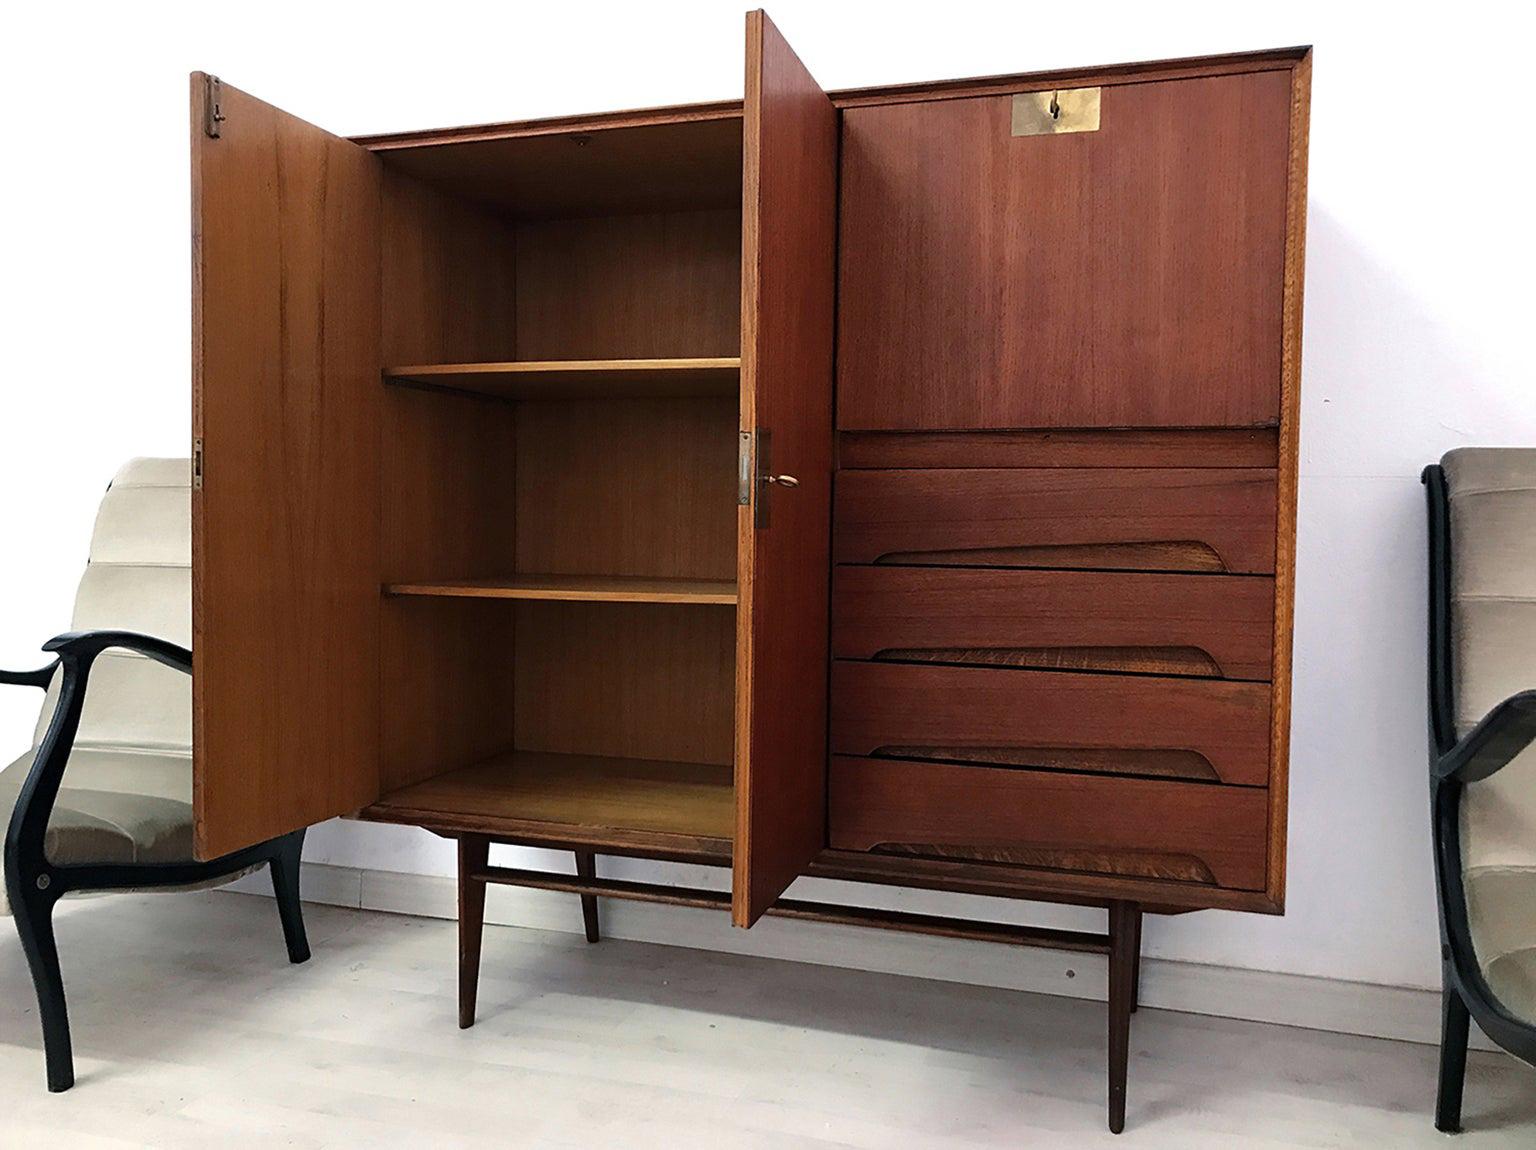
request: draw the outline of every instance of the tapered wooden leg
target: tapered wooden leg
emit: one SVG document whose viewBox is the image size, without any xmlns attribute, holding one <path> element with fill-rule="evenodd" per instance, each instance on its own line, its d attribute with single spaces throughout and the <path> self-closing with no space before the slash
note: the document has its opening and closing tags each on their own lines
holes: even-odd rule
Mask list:
<svg viewBox="0 0 1536 1150">
<path fill-rule="evenodd" d="M 597 896 L 592 894 L 580 895 L 586 938 L 589 943 L 597 943 L 600 939 Z M 575 851 L 576 874 L 583 879 L 595 879 L 595 854 L 589 851 Z"/>
<path fill-rule="evenodd" d="M 468 1028 L 474 1024 L 483 933 L 486 883 L 470 876 L 481 872 L 488 862 L 489 839 L 485 835 L 460 835 L 458 843 L 459 1028 Z"/>
<path fill-rule="evenodd" d="M 1446 1133 L 1460 1133 L 1464 1081 L 1469 1037 L 1469 1012 L 1459 993 L 1447 978 L 1443 991 L 1442 1035 L 1435 1123 L 1437 1129 Z"/>
<path fill-rule="evenodd" d="M 1141 914 L 1137 904 L 1116 901 L 1109 906 L 1108 1066 L 1108 1124 L 1110 1131 L 1117 1134 L 1123 1131 L 1125 1119 L 1130 1021 L 1134 991 L 1136 921 Z"/>
<path fill-rule="evenodd" d="M 1132 955 L 1133 967 L 1130 1011 L 1135 1014 L 1139 1007 L 1141 970 L 1142 962 L 1142 935 L 1143 915 L 1138 905 L 1133 911 L 1133 932 Z"/>
</svg>

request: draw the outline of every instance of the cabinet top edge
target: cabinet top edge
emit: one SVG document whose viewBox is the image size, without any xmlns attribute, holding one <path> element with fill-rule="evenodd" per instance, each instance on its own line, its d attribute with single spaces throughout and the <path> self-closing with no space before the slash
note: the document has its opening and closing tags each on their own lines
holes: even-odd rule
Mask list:
<svg viewBox="0 0 1536 1150">
<path fill-rule="evenodd" d="M 829 97 L 838 109 L 922 100 L 972 97 L 1051 84 L 1126 84 L 1151 81 L 1294 68 L 1311 55 L 1311 45 L 1233 53 L 869 87 L 829 91 Z M 532 119 L 352 136 L 351 141 L 376 152 L 489 140 L 533 137 L 577 131 L 596 131 L 737 119 L 744 115 L 744 101 L 737 99 Z"/>
</svg>

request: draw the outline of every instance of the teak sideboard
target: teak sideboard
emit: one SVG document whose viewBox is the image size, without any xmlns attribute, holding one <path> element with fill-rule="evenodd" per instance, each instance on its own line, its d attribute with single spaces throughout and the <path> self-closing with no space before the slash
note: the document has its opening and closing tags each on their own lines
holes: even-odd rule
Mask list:
<svg viewBox="0 0 1536 1150">
<path fill-rule="evenodd" d="M 1283 903 L 1309 50 L 1301 49 L 824 94 L 762 13 L 749 14 L 745 101 L 357 138 L 334 137 L 202 73 L 193 75 L 195 808 L 198 857 L 211 858 L 341 814 L 424 827 L 460 840 L 463 1025 L 472 1020 L 485 882 L 506 882 L 580 893 L 594 939 L 597 895 L 725 907 L 743 928 L 767 913 L 1108 953 L 1110 960 L 1110 1125 L 1123 1124 L 1128 1022 L 1136 1001 L 1141 913 L 1216 908 L 1280 913 Z M 785 900 L 785 887 L 804 875 L 1105 906 L 1107 933 L 1045 930 Z M 598 877 L 599 853 L 712 863 L 732 869 L 731 895 Z M 574 876 L 490 866 L 491 841 L 573 850 Z"/>
</svg>

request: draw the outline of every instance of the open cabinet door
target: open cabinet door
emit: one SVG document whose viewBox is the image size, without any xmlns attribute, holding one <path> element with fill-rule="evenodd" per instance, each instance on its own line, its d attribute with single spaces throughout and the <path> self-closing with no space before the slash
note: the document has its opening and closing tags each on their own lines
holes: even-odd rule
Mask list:
<svg viewBox="0 0 1536 1150">
<path fill-rule="evenodd" d="M 737 809 L 733 850 L 733 922 L 750 927 L 825 845 L 829 548 L 832 456 L 833 331 L 837 122 L 834 107 L 766 16 L 760 11 L 748 14 L 744 146 L 743 286 L 741 427 L 743 436 L 743 504 L 739 509 L 735 788 Z"/>
<path fill-rule="evenodd" d="M 380 163 L 373 155 L 198 72 L 192 76 L 193 344 L 193 564 L 195 853 L 206 860 L 360 807 L 377 798 L 379 747 L 379 621 Z"/>
</svg>

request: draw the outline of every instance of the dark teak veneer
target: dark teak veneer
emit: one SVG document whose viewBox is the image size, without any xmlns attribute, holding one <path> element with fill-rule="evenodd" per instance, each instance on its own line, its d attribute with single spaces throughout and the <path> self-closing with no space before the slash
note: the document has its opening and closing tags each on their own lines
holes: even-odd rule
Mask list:
<svg viewBox="0 0 1536 1150">
<path fill-rule="evenodd" d="M 748 14 L 745 100 L 341 140 L 201 73 L 193 75 L 195 808 L 198 857 L 217 857 L 337 815 L 423 826 L 459 843 L 461 1026 L 473 1023 L 487 883 L 577 893 L 588 940 L 598 940 L 600 896 L 727 910 L 744 928 L 766 915 L 1102 953 L 1109 958 L 1109 1126 L 1121 1130 L 1144 912 L 1283 909 L 1309 50 L 1302 49 L 824 93 L 762 12 Z M 1106 908 L 1106 933 L 1070 932 L 786 899 L 801 874 Z M 730 867 L 730 893 L 605 878 L 599 853 Z M 493 864 L 493 842 L 570 850 L 572 874 Z"/>
</svg>

